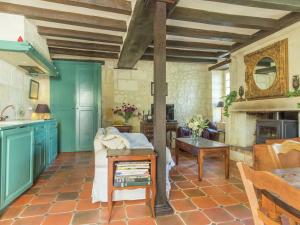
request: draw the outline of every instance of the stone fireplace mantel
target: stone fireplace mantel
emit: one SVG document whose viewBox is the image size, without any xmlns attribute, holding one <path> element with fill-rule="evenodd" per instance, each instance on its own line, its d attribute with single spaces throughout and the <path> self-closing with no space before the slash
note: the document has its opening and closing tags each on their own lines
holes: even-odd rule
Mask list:
<svg viewBox="0 0 300 225">
<path fill-rule="evenodd" d="M 282 98 L 266 99 L 254 100 L 238 102 L 234 102 L 229 108 L 230 112 L 270 112 L 289 111 L 300 111 L 300 108 L 297 107 L 297 103 L 300 103 L 300 97 L 293 97 L 287 98 L 289 97 L 286 97 Z"/>
<path fill-rule="evenodd" d="M 226 125 L 226 143 L 233 146 L 244 147 L 251 147 L 256 141 L 256 128 L 257 120 L 261 119 L 265 119 L 265 115 L 262 113 L 273 112 L 282 112 L 293 111 L 298 113 L 298 133 L 300 130 L 300 108 L 297 107 L 297 103 L 300 103 L 300 97 L 285 97 L 283 98 L 265 99 L 246 101 L 239 102 L 235 102 L 229 107 L 230 116 Z"/>
</svg>

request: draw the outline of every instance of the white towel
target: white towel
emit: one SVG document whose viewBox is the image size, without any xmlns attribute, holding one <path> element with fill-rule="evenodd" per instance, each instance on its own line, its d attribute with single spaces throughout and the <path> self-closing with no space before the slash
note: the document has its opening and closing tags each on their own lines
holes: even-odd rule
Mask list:
<svg viewBox="0 0 300 225">
<path fill-rule="evenodd" d="M 100 143 L 103 150 L 103 145 L 105 148 L 114 149 L 122 149 L 129 148 L 130 146 L 129 142 L 126 137 L 123 136 L 116 128 L 112 127 L 109 127 L 105 129 L 105 132 L 101 129 L 98 130 L 98 134 L 96 135 L 97 143 Z"/>
</svg>

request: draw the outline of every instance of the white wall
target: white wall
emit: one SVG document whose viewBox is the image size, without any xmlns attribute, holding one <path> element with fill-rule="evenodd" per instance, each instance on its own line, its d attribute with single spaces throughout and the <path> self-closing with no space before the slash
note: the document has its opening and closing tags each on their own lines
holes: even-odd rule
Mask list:
<svg viewBox="0 0 300 225">
<path fill-rule="evenodd" d="M 24 28 L 25 26 L 24 35 L 24 40 L 27 41 L 37 50 L 47 59 L 50 61 L 50 56 L 47 43 L 45 38 L 41 37 L 38 33 L 36 25 L 33 24 L 30 20 L 26 19 L 24 21 Z"/>
<path fill-rule="evenodd" d="M 11 40 L 17 41 L 18 37 L 21 36 L 24 38 L 24 32 L 25 34 L 24 27 L 24 16 L 12 15 L 13 14 L 0 13 L 0 26 L 1 30 L 0 35 L 0 40 L 8 40 L 13 41 Z"/>
</svg>

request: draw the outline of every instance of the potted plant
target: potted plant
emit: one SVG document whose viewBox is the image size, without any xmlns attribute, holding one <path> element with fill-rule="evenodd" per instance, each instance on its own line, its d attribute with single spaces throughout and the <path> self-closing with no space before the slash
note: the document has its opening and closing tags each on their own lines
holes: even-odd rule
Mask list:
<svg viewBox="0 0 300 225">
<path fill-rule="evenodd" d="M 202 115 L 200 114 L 196 115 L 195 114 L 192 118 L 187 121 L 187 127 L 191 129 L 192 133 L 192 138 L 195 139 L 196 139 L 201 136 L 203 129 L 207 128 L 208 126 L 208 121 L 204 119 Z"/>
<path fill-rule="evenodd" d="M 226 97 L 225 95 L 224 104 L 224 115 L 225 117 L 229 117 L 230 116 L 229 112 L 229 108 L 232 104 L 232 103 L 236 101 L 237 97 L 237 91 L 231 91 Z"/>
<path fill-rule="evenodd" d="M 124 123 L 127 124 L 128 124 L 128 121 L 133 117 L 139 117 L 140 115 L 136 106 L 128 103 L 123 103 L 120 107 L 116 106 L 113 110 L 112 108 L 114 114 L 115 114 L 122 117 L 124 119 Z"/>
</svg>

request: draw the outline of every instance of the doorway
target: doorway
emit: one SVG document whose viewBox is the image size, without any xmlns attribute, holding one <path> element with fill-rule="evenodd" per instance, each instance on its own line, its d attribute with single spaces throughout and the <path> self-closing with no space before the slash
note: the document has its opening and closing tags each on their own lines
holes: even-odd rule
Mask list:
<svg viewBox="0 0 300 225">
<path fill-rule="evenodd" d="M 93 141 L 98 127 L 101 120 L 101 112 L 99 112 L 101 97 L 101 64 L 94 62 L 85 62 L 62 60 L 55 60 L 54 63 L 60 75 L 59 79 L 51 79 L 50 84 L 50 103 L 52 116 L 58 121 L 59 127 L 59 151 L 64 152 L 93 151 Z"/>
</svg>

